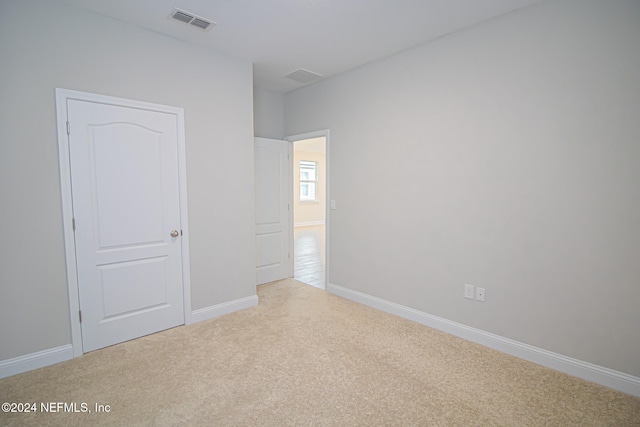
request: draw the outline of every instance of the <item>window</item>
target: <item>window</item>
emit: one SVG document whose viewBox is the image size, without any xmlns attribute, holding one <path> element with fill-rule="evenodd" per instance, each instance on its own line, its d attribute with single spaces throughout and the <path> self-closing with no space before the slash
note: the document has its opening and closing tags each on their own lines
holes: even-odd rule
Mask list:
<svg viewBox="0 0 640 427">
<path fill-rule="evenodd" d="M 317 162 L 301 160 L 300 163 L 300 201 L 316 201 L 317 175 Z"/>
</svg>

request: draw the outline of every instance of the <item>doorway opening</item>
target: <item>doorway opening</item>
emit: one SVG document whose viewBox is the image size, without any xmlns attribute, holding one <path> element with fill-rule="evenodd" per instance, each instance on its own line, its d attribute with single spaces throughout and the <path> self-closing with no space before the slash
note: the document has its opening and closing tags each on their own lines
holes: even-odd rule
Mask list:
<svg viewBox="0 0 640 427">
<path fill-rule="evenodd" d="M 293 265 L 293 278 L 309 285 L 324 289 L 327 281 L 326 267 L 327 203 L 328 189 L 327 170 L 327 138 L 325 134 L 317 137 L 292 140 L 293 144 L 293 194 L 293 249 L 292 253 Z"/>
</svg>

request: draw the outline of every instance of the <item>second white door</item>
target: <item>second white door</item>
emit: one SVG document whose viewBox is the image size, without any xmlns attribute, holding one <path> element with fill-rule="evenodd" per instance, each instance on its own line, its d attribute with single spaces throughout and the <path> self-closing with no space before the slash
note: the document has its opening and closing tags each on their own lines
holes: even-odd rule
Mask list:
<svg viewBox="0 0 640 427">
<path fill-rule="evenodd" d="M 290 226 L 289 204 L 290 194 L 289 151 L 290 143 L 286 141 L 261 138 L 256 138 L 254 151 L 256 220 L 255 231 L 256 257 L 256 284 L 261 284 L 285 278 L 289 275 L 291 261 L 289 252 Z"/>
</svg>

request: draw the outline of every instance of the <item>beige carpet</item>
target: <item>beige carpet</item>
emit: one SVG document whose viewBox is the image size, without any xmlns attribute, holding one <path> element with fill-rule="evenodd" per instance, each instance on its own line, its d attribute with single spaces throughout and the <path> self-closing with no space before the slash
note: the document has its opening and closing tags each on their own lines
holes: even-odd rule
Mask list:
<svg viewBox="0 0 640 427">
<path fill-rule="evenodd" d="M 62 413 L 12 414 L 0 413 L 0 425 L 103 425 L 332 426 L 634 426 L 640 426 L 640 399 L 580 380 L 329 294 L 290 279 L 259 287 L 260 306 L 186 327 L 180 327 L 84 355 L 67 362 L 0 380 L 1 402 L 75 402 L 80 409 L 83 402 L 92 410 L 95 403 L 110 405 L 110 413 Z"/>
</svg>

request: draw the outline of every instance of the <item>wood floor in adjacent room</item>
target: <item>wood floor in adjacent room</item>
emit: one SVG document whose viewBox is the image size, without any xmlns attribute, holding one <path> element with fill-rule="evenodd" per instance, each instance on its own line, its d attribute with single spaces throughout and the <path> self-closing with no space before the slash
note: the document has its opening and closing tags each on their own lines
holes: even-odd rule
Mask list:
<svg viewBox="0 0 640 427">
<path fill-rule="evenodd" d="M 294 279 L 319 288 L 324 289 L 325 285 L 325 225 L 294 227 Z"/>
<path fill-rule="evenodd" d="M 86 354 L 77 359 L 0 380 L 0 395 L 2 402 L 58 402 L 86 404 L 92 411 L 96 404 L 109 405 L 109 413 L 0 413 L 0 425 L 152 425 L 257 426 L 640 426 L 640 399 L 525 361 L 336 296 L 291 278 L 258 287 L 259 306 L 185 327 L 180 327 Z"/>
</svg>

